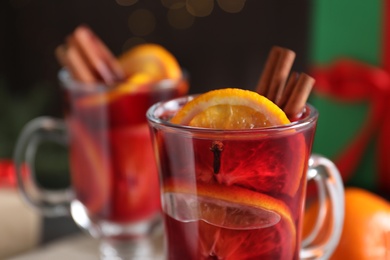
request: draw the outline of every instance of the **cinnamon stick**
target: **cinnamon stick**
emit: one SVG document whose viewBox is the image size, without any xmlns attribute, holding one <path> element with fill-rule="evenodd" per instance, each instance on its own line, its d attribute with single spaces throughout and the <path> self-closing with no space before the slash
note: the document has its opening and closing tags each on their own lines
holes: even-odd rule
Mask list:
<svg viewBox="0 0 390 260">
<path fill-rule="evenodd" d="M 68 45 L 64 48 L 65 54 L 64 52 L 64 57 L 63 59 L 72 76 L 77 80 L 83 82 L 87 83 L 96 82 L 96 77 L 91 70 L 89 66 L 85 61 L 83 57 L 77 48 L 72 44 L 66 44 Z M 68 41 L 72 41 L 69 38 Z"/>
<path fill-rule="evenodd" d="M 293 119 L 299 118 L 304 109 L 306 103 L 315 82 L 315 79 L 305 73 L 301 73 L 298 78 L 296 82 L 291 93 L 288 97 L 286 104 L 283 108 L 284 111 L 289 118 L 295 120 Z"/>
<path fill-rule="evenodd" d="M 84 26 L 79 26 L 67 39 L 66 44 L 58 46 L 55 52 L 58 60 L 61 65 L 67 67 L 73 78 L 79 81 L 87 83 L 96 82 L 103 82 L 109 86 L 114 84 L 123 80 L 125 76 L 124 72 L 116 58 L 114 56 L 104 44 L 104 43 L 100 41 L 88 27 Z"/>
<path fill-rule="evenodd" d="M 278 60 L 280 53 L 281 48 L 276 46 L 274 46 L 270 51 L 263 70 L 256 88 L 256 92 L 260 94 L 260 95 L 267 96 L 269 86 L 270 86 L 272 78 L 272 76 L 275 70 Z"/>
<path fill-rule="evenodd" d="M 90 64 L 93 70 L 95 70 L 103 82 L 109 85 L 124 80 L 124 72 L 117 60 L 107 47 L 88 27 L 84 26 L 79 26 L 74 32 L 75 43 L 77 44 L 81 51 L 84 55 L 86 59 Z"/>
<path fill-rule="evenodd" d="M 280 99 L 279 98 L 278 102 L 274 102 L 281 108 L 283 108 L 286 104 L 288 100 L 291 95 L 296 84 L 299 76 L 299 73 L 295 72 L 292 72 L 289 77 L 283 92 Z"/>
<path fill-rule="evenodd" d="M 266 97 L 282 108 L 288 117 L 293 120 L 299 118 L 304 109 L 305 105 L 315 81 L 315 79 L 304 73 L 299 74 L 293 71 L 289 77 L 289 74 L 295 58 L 295 53 L 291 50 L 277 46 L 274 46 L 271 50 L 266 62 L 265 66 L 256 89 L 258 93 Z"/>
<path fill-rule="evenodd" d="M 295 58 L 295 52 L 292 51 L 288 49 L 282 48 L 281 49 L 277 64 L 268 90 L 267 97 L 275 103 L 279 101 L 281 97 L 289 74 Z"/>
<path fill-rule="evenodd" d="M 280 100 L 291 68 L 293 64 L 295 57 L 295 53 L 291 50 L 277 46 L 274 46 L 271 50 L 269 55 L 265 66 L 259 81 L 256 91 L 260 94 L 265 96 L 272 101 L 276 103 Z"/>
</svg>

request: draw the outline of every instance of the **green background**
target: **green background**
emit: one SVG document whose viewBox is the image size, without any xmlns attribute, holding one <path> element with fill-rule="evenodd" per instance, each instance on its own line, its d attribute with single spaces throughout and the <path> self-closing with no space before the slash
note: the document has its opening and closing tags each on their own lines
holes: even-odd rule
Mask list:
<svg viewBox="0 0 390 260">
<path fill-rule="evenodd" d="M 314 0 L 313 5 L 312 17 L 309 57 L 311 66 L 322 65 L 328 65 L 340 58 L 350 58 L 376 66 L 381 63 L 382 21 L 383 1 L 375 0 Z M 361 127 L 366 117 L 368 110 L 368 102 L 346 102 L 317 94 L 314 90 L 309 101 L 319 110 L 320 116 L 313 151 L 334 159 L 343 148 L 347 146 Z M 358 169 L 350 180 L 346 181 L 346 185 L 358 186 L 372 190 L 376 190 L 376 143 L 374 137 L 365 153 L 364 158 L 358 164 Z"/>
</svg>

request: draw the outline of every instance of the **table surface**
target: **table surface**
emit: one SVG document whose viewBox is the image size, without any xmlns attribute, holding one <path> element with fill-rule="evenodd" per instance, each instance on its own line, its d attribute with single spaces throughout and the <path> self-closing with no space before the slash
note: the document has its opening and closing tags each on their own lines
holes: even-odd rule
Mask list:
<svg viewBox="0 0 390 260">
<path fill-rule="evenodd" d="M 88 260 L 93 259 L 95 260 L 99 258 L 98 251 L 98 241 L 91 238 L 86 235 L 82 234 L 78 234 L 76 235 L 72 235 L 45 245 L 34 250 L 23 254 L 8 258 L 10 260 L 35 260 L 42 259 L 40 260 L 51 259 L 61 260 L 69 259 L 76 260 L 81 259 Z"/>
<path fill-rule="evenodd" d="M 99 259 L 99 244 L 98 240 L 92 238 L 85 234 L 82 233 L 80 234 L 71 235 L 40 247 L 32 251 L 26 252 L 22 254 L 6 259 L 9 260 L 50 260 L 54 259 L 57 260 L 94 260 Z M 153 257 L 154 260 L 164 259 L 162 247 L 161 247 L 158 255 Z M 144 257 L 141 259 L 145 259 Z"/>
</svg>

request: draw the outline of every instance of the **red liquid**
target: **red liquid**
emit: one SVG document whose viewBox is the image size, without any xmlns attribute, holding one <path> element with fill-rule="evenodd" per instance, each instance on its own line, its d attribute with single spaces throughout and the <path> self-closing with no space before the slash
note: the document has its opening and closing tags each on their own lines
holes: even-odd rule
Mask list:
<svg viewBox="0 0 390 260">
<path fill-rule="evenodd" d="M 157 132 L 155 142 L 159 144 L 158 156 L 161 167 L 164 192 L 163 205 L 168 243 L 168 259 L 299 259 L 299 254 L 301 235 L 301 217 L 303 213 L 307 165 L 313 139 L 315 124 L 300 132 L 293 130 L 278 136 L 252 135 L 244 138 L 230 137 L 221 134 L 211 137 L 206 134 L 188 135 L 173 134 L 169 132 Z M 275 208 L 270 211 L 266 211 L 268 204 Z M 248 207 L 247 200 L 253 205 Z"/>
<path fill-rule="evenodd" d="M 96 221 L 104 220 L 117 223 L 134 222 L 150 217 L 160 211 L 160 196 L 157 170 L 149 130 L 145 116 L 147 108 L 156 102 L 163 99 L 176 97 L 180 94 L 177 89 L 156 90 L 152 92 L 126 93 L 112 100 L 105 100 L 94 103 L 84 102 L 92 95 L 84 94 L 78 94 L 70 96 L 66 114 L 68 123 L 70 127 L 70 161 L 72 181 L 76 194 L 77 199 L 83 203 L 90 218 Z"/>
</svg>

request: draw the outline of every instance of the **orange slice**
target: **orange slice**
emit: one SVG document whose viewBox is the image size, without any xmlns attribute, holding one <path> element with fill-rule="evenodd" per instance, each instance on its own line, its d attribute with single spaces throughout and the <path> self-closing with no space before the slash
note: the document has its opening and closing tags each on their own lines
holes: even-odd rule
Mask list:
<svg viewBox="0 0 390 260">
<path fill-rule="evenodd" d="M 143 44 L 134 47 L 119 57 L 119 61 L 121 65 L 124 69 L 126 75 L 131 76 L 138 73 L 143 73 L 149 75 L 151 79 L 155 80 L 170 79 L 180 79 L 182 75 L 181 69 L 175 57 L 167 50 L 163 47 L 157 44 Z"/>
<path fill-rule="evenodd" d="M 108 166 L 108 163 L 106 157 L 98 143 L 80 121 L 71 119 L 73 120 L 69 120 L 73 143 L 70 147 L 70 156 L 71 164 L 72 180 L 78 199 L 84 204 L 88 211 L 93 216 L 104 213 L 104 210 L 110 197 L 110 190 L 111 184 L 110 182 L 111 170 Z"/>
<path fill-rule="evenodd" d="M 171 120 L 172 123 L 197 127 L 221 129 L 248 129 L 271 126 L 282 125 L 290 123 L 289 119 L 281 109 L 268 99 L 252 91 L 232 88 L 214 90 L 201 95 L 186 104 Z"/>
<path fill-rule="evenodd" d="M 296 231 L 290 210 L 282 201 L 267 195 L 238 187 L 229 187 L 212 184 L 195 184 L 191 185 L 182 181 L 166 182 L 163 188 L 165 203 L 165 211 L 170 215 L 167 205 L 172 204 L 169 198 L 174 200 L 173 204 L 182 207 L 177 211 L 184 212 L 187 219 L 182 219 L 180 214 L 174 214 L 170 216 L 182 222 L 198 222 L 199 241 L 204 255 L 212 255 L 219 259 L 260 259 L 267 257 L 282 259 L 291 259 L 296 245 Z"/>
<path fill-rule="evenodd" d="M 186 93 L 188 89 L 187 85 L 182 83 L 182 72 L 178 62 L 174 56 L 162 46 L 155 44 L 141 44 L 129 50 L 119 57 L 119 62 L 127 77 L 125 81 L 119 84 L 107 92 L 99 93 L 88 96 L 80 100 L 80 104 L 83 106 L 94 106 L 112 102 L 129 93 L 133 93 L 139 91 L 146 91 L 150 92 L 162 89 L 158 82 L 163 80 L 167 80 L 163 86 L 172 86 L 172 88 L 178 88 L 180 93 Z"/>
<path fill-rule="evenodd" d="M 196 97 L 183 106 L 171 119 L 171 123 L 196 127 L 226 130 L 206 138 L 207 133 L 203 131 L 201 136 L 194 134 L 192 138 L 168 135 L 163 141 L 169 151 L 175 154 L 175 163 L 171 163 L 173 178 L 164 180 L 164 211 L 174 219 L 182 223 L 196 222 L 191 226 L 183 223 L 184 228 L 190 230 L 194 226 L 199 238 L 200 255 L 205 258 L 210 256 L 214 259 L 292 259 L 297 256 L 295 218 L 282 198 L 288 201 L 297 196 L 302 178 L 307 162 L 307 152 L 304 135 L 290 129 L 275 137 L 257 132 L 259 128 L 284 125 L 290 123 L 284 112 L 268 99 L 252 91 L 231 88 L 211 91 Z M 251 129 L 242 134 L 233 130 Z M 171 215 L 169 207 L 176 208 L 171 211 L 178 214 Z M 249 135 L 251 130 L 258 134 Z"/>
<path fill-rule="evenodd" d="M 152 87 L 153 87 L 151 78 L 146 74 L 138 73 L 127 79 L 125 82 L 121 83 L 111 90 L 107 92 L 101 92 L 94 94 L 81 98 L 79 102 L 80 106 L 85 107 L 91 107 L 109 103 L 113 102 L 126 95 L 126 94 L 133 93 L 137 91 L 141 91 L 142 88 L 146 90 L 151 91 Z"/>
<path fill-rule="evenodd" d="M 261 137 L 257 136 L 254 140 L 230 140 L 223 141 L 223 150 L 221 154 L 219 173 L 213 175 L 213 157 L 210 153 L 210 142 L 195 140 L 193 144 L 196 158 L 197 180 L 204 182 L 217 181 L 221 184 L 230 186 L 236 185 L 261 192 L 268 193 L 284 194 L 294 197 L 299 187 L 307 162 L 308 151 L 303 134 L 290 130 L 285 136 L 276 138 Z M 201 95 L 190 101 L 171 119 L 172 123 L 197 127 L 229 130 L 258 128 L 288 124 L 290 122 L 284 112 L 271 101 L 255 92 L 239 89 L 222 89 L 211 91 Z"/>
</svg>

